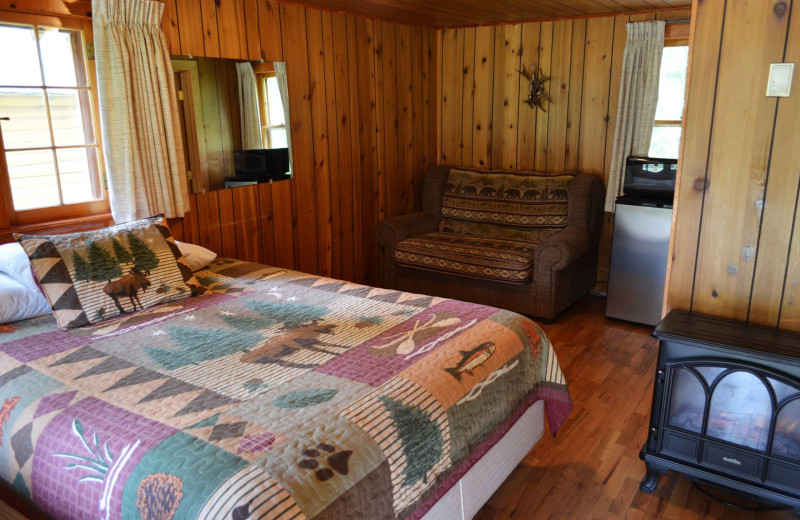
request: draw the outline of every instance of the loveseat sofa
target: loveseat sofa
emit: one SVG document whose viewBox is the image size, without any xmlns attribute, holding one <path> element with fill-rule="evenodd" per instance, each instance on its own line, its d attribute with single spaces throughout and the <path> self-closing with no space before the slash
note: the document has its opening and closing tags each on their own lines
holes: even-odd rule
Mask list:
<svg viewBox="0 0 800 520">
<path fill-rule="evenodd" d="M 545 174 L 529 172 L 484 171 L 436 165 L 425 174 L 422 211 L 383 220 L 378 227 L 383 283 L 390 288 L 482 303 L 550 320 L 592 289 L 595 284 L 598 249 L 602 225 L 604 190 L 602 181 L 595 176 L 584 174 Z"/>
</svg>

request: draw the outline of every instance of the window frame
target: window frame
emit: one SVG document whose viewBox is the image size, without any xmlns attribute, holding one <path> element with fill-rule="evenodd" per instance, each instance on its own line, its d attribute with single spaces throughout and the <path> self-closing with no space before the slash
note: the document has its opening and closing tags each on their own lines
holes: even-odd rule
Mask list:
<svg viewBox="0 0 800 520">
<path fill-rule="evenodd" d="M 8 12 L 0 10 L 0 23 L 10 25 L 35 26 L 47 26 L 80 31 L 82 40 L 88 87 L 70 87 L 71 90 L 88 92 L 91 103 L 91 118 L 96 144 L 60 147 L 53 143 L 48 147 L 41 147 L 42 150 L 52 150 L 76 148 L 94 148 L 97 157 L 96 174 L 93 181 L 95 189 L 99 189 L 100 198 L 92 201 L 16 211 L 14 207 L 9 174 L 5 151 L 0 151 L 0 229 L 4 229 L 67 221 L 72 219 L 79 220 L 94 216 L 107 219 L 110 210 L 105 179 L 104 160 L 101 140 L 95 64 L 88 51 L 89 44 L 93 44 L 92 24 L 91 19 L 83 18 Z M 42 86 L 42 91 L 46 93 L 47 89 L 52 87 Z"/>
<path fill-rule="evenodd" d="M 664 47 L 680 47 L 684 46 L 689 47 L 689 38 L 688 36 L 690 23 L 674 23 L 667 25 L 665 33 Z M 685 117 L 686 103 L 684 103 L 684 107 L 681 114 L 681 118 L 677 120 L 654 120 L 653 129 L 659 128 L 681 128 L 681 139 L 684 131 L 683 122 Z M 688 73 L 689 63 L 687 63 L 685 78 L 688 80 Z"/>
<path fill-rule="evenodd" d="M 277 74 L 273 71 L 269 72 L 257 74 L 259 105 L 261 120 L 261 127 L 262 137 L 265 148 L 272 149 L 272 139 L 270 134 L 270 130 L 277 129 L 282 129 L 288 132 L 288 127 L 286 123 L 279 125 L 272 125 L 269 121 L 269 115 L 268 104 L 269 100 L 267 82 L 268 78 L 275 78 Z M 285 107 L 283 107 L 285 115 Z"/>
</svg>

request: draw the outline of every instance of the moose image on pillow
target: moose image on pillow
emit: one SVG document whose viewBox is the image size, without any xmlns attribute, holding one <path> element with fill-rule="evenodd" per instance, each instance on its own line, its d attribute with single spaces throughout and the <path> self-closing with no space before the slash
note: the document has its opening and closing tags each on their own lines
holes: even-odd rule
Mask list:
<svg viewBox="0 0 800 520">
<path fill-rule="evenodd" d="M 193 276 L 162 217 L 157 216 L 99 230 L 62 235 L 43 236 L 21 235 L 16 238 L 27 253 L 44 292 L 51 304 L 59 327 L 70 328 L 99 322 L 113 317 L 201 293 L 203 289 Z"/>
</svg>

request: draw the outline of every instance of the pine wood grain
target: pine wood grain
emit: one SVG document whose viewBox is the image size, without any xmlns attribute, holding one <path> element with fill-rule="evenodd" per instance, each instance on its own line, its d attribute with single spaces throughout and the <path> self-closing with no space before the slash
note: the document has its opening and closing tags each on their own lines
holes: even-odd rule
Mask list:
<svg viewBox="0 0 800 520">
<path fill-rule="evenodd" d="M 760 227 L 761 213 L 755 202 L 763 199 L 777 100 L 764 95 L 770 63 L 782 61 L 790 13 L 777 14 L 780 0 L 771 0 L 754 4 L 737 2 L 727 3 L 719 69 L 720 80 L 715 101 L 719 109 L 715 110 L 707 175 L 708 184 L 704 204 L 710 209 L 703 214 L 692 307 L 699 312 L 747 320 Z M 749 74 L 741 74 L 741 63 L 748 63 Z"/>
<path fill-rule="evenodd" d="M 501 81 L 494 87 L 493 104 L 493 131 L 491 164 L 494 169 L 516 170 L 518 126 L 520 94 L 519 88 L 520 52 L 522 41 L 522 24 L 498 26 L 495 31 L 495 42 L 494 73 L 495 81 Z M 445 85 L 448 79 L 445 75 L 443 81 Z"/>
<path fill-rule="evenodd" d="M 474 75 L 475 88 L 474 99 L 479 101 L 474 103 L 473 110 L 472 148 L 473 154 L 468 165 L 479 168 L 488 167 L 491 163 L 493 124 L 493 105 L 489 100 L 493 99 L 494 85 L 494 67 L 495 27 L 480 27 L 476 29 Z"/>
<path fill-rule="evenodd" d="M 535 170 L 536 140 L 540 134 L 546 136 L 545 132 L 537 133 L 538 114 L 541 110 L 522 103 L 529 96 L 529 81 L 518 72 L 524 67 L 530 74 L 533 66 L 537 66 L 541 63 L 540 46 L 542 27 L 545 23 L 538 23 L 522 24 L 522 31 L 520 53 L 520 63 L 515 72 L 518 94 L 516 102 L 512 105 L 518 115 L 518 130 L 516 136 L 516 149 L 515 168 L 521 170 Z"/>
<path fill-rule="evenodd" d="M 595 16 L 609 14 L 682 8 L 688 8 L 691 4 L 690 0 L 519 0 L 512 2 L 497 0 L 438 0 L 434 2 L 423 0 L 364 0 L 356 2 L 349 0 L 291 0 L 296 4 L 404 24 L 426 26 L 440 29 L 449 28 L 526 22 L 585 16 Z"/>
</svg>

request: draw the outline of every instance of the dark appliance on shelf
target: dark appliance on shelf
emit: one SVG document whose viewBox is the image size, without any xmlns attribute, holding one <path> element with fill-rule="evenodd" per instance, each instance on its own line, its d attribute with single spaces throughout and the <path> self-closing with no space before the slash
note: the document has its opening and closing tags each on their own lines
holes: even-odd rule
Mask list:
<svg viewBox="0 0 800 520">
<path fill-rule="evenodd" d="M 278 148 L 274 149 L 264 149 L 242 150 L 234 151 L 234 164 L 235 174 L 237 178 L 254 179 L 259 183 L 263 182 L 276 181 L 290 178 L 289 152 L 287 148 Z"/>
<path fill-rule="evenodd" d="M 659 477 L 669 470 L 681 472 L 691 479 L 731 490 L 764 500 L 789 505 L 800 515 L 800 334 L 677 310 L 673 310 L 657 327 L 653 334 L 660 342 L 648 436 L 640 454 L 646 465 L 647 472 L 639 488 L 648 494 L 656 489 Z"/>
<path fill-rule="evenodd" d="M 629 156 L 626 161 L 623 189 L 624 195 L 646 199 L 659 200 L 672 204 L 677 170 L 677 159 L 655 158 L 636 156 Z"/>
<path fill-rule="evenodd" d="M 664 286 L 667 265 L 672 216 L 672 205 L 678 160 L 630 156 L 626 162 L 623 190 L 624 195 L 617 198 L 605 316 L 650 325 L 656 325 L 661 317 Z"/>
</svg>

